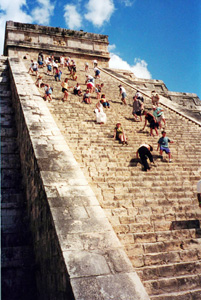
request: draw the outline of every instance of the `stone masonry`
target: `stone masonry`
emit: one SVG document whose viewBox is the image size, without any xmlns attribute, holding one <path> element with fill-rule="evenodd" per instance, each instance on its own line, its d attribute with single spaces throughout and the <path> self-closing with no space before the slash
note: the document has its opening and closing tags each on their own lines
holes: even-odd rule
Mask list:
<svg viewBox="0 0 201 300">
<path fill-rule="evenodd" d="M 60 131 L 50 113 L 22 62 L 15 58 L 10 58 L 9 62 L 13 100 L 16 114 L 16 121 L 18 128 L 18 136 L 20 147 L 20 153 L 22 164 L 23 182 L 26 188 L 26 196 L 28 200 L 28 212 L 33 235 L 36 264 L 40 266 L 40 270 L 36 275 L 40 299 L 89 299 L 117 299 L 121 300 L 128 299 L 145 300 L 149 298 L 142 284 L 116 235 L 115 234 L 98 201 Z"/>
<path fill-rule="evenodd" d="M 111 109 L 106 111 L 108 120 L 106 125 L 96 125 L 94 110 L 96 102 L 96 93 L 92 94 L 92 105 L 85 105 L 78 96 L 73 96 L 70 89 L 69 101 L 64 104 L 61 100 L 63 96 L 59 82 L 55 82 L 54 77 L 45 75 L 45 69 L 40 71 L 43 75 L 43 80 L 54 86 L 53 102 L 47 104 L 70 148 L 83 171 L 99 202 L 126 251 L 129 258 L 142 280 L 151 299 L 157 300 L 184 299 L 199 299 L 200 292 L 200 212 L 198 208 L 195 191 L 196 183 L 200 176 L 200 122 L 177 104 L 162 95 L 160 97 L 161 104 L 165 111 L 168 136 L 176 142 L 171 147 L 173 158 L 173 164 L 168 164 L 167 160 L 161 161 L 155 149 L 154 156 L 157 166 L 148 173 L 142 173 L 140 164 L 135 158 L 135 153 L 140 144 L 146 142 L 152 144 L 156 148 L 158 137 L 149 137 L 149 131 L 141 132 L 142 124 L 138 122 L 133 122 L 132 114 L 132 97 L 136 90 L 136 84 L 124 77 L 118 77 L 112 72 L 102 70 L 101 78 L 95 82 L 104 82 L 105 86 L 104 91 L 111 104 Z M 124 147 L 112 139 L 114 127 L 119 120 L 122 124 L 129 139 L 129 145 Z M 118 86 L 121 82 L 126 88 L 128 96 L 128 106 L 122 106 L 118 94 Z M 78 67 L 77 75 L 82 88 L 85 89 L 85 77 L 84 66 L 76 60 Z M 146 109 L 151 110 L 150 91 L 144 93 Z M 67 70 L 63 70 L 63 78 L 70 76 Z M 76 82 L 69 80 L 69 86 L 74 86 Z M 93 68 L 88 72 L 93 75 Z"/>
<path fill-rule="evenodd" d="M 19 151 L 17 143 L 17 132 L 15 123 L 14 112 L 12 105 L 10 86 L 8 76 L 8 66 L 6 58 L 0 60 L 0 103 L 1 125 L 1 299 L 6 300 L 17 300 L 22 299 L 36 300 L 37 296 L 35 278 L 35 267 L 31 234 L 29 223 L 26 212 L 26 200 L 21 180 L 21 173 Z"/>
</svg>

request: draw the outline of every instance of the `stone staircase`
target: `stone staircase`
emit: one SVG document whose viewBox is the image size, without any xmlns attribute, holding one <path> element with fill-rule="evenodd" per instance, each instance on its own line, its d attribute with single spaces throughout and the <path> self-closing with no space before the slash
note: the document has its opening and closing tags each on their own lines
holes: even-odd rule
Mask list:
<svg viewBox="0 0 201 300">
<path fill-rule="evenodd" d="M 15 128 L 14 113 L 12 106 L 8 75 L 8 67 L 6 58 L 0 58 L 0 96 L 1 118 L 1 248 L 2 252 L 1 265 L 1 284 L 2 300 L 14 300 L 37 299 L 37 295 L 36 291 L 35 282 L 33 251 L 31 244 L 31 237 L 28 225 L 28 221 L 26 215 L 26 204 L 21 182 L 20 158 L 17 143 L 17 133 Z"/>
<path fill-rule="evenodd" d="M 143 282 L 152 300 L 184 300 L 201 299 L 201 231 L 200 227 L 201 213 L 196 200 L 196 183 L 200 179 L 201 165 L 201 142 L 200 135 L 201 131 L 199 126 L 176 112 L 164 107 L 167 125 L 166 129 L 167 135 L 175 143 L 170 145 L 173 161 L 171 165 L 167 160 L 161 161 L 157 152 L 156 152 L 158 137 L 150 137 L 148 128 L 142 132 L 143 123 L 133 121 L 132 112 L 132 98 L 137 88 L 129 79 L 129 86 L 124 85 L 128 94 L 127 106 L 122 105 L 119 95 L 118 86 L 123 77 L 119 78 L 112 77 L 107 73 L 101 72 L 101 79 L 96 80 L 96 83 L 105 83 L 103 91 L 111 104 L 111 109 L 105 110 L 107 115 L 107 124 L 102 125 L 96 124 L 94 110 L 97 101 L 95 92 L 92 96 L 92 104 L 83 104 L 82 97 L 74 96 L 71 87 L 68 102 L 63 103 L 60 82 L 55 82 L 54 77 L 45 74 L 46 68 L 39 71 L 43 76 L 43 81 L 54 87 L 53 102 L 47 104 L 76 159 L 79 163 L 83 171 L 128 255 L 133 265 Z M 134 158 L 139 145 L 145 142 L 154 146 L 153 154 L 157 167 L 153 167 L 150 172 L 142 172 L 141 164 Z M 124 146 L 113 140 L 114 127 L 117 122 L 121 122 L 128 138 L 128 146 Z M 85 77 L 84 66 L 77 59 L 78 81 L 84 91 Z M 151 100 L 145 96 L 145 108 L 151 111 Z M 62 79 L 69 76 L 69 72 L 63 69 Z M 75 86 L 76 82 L 69 79 L 69 86 Z M 88 72 L 93 76 L 93 68 Z M 25 61 L 27 68 L 29 67 L 29 62 Z M 42 96 L 44 90 L 40 89 Z"/>
</svg>

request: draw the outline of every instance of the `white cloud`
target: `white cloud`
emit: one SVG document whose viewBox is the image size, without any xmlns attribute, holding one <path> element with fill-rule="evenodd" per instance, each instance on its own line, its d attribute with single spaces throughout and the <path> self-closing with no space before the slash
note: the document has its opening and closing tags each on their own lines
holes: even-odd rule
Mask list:
<svg viewBox="0 0 201 300">
<path fill-rule="evenodd" d="M 108 45 L 108 51 L 110 52 L 114 50 L 115 50 L 116 46 L 115 44 L 110 44 L 112 45 Z"/>
<path fill-rule="evenodd" d="M 64 6 L 64 12 L 65 10 L 64 16 L 67 27 L 71 29 L 80 29 L 80 28 L 82 24 L 82 19 L 81 15 L 77 12 L 76 7 L 77 6 L 71 5 L 68 5 Z"/>
<path fill-rule="evenodd" d="M 27 9 L 27 5 L 26 0 L 1 0 L 0 3 L 0 42 L 1 47 L 0 49 L 0 53 L 3 53 L 4 38 L 6 21 L 10 20 L 12 21 L 24 23 L 31 23 L 35 22 L 42 25 L 48 25 L 50 21 L 50 17 L 52 16 L 54 8 L 54 4 L 51 4 L 50 0 L 37 0 L 35 4 L 35 8 L 29 15 L 26 11 Z"/>
<path fill-rule="evenodd" d="M 100 1 L 94 0 L 89 0 L 89 1 L 86 5 L 86 7 L 88 11 L 84 16 L 88 21 L 92 22 L 95 26 L 99 27 L 103 25 L 103 23 L 109 21 L 111 16 L 115 9 L 114 4 L 112 0 L 98 0 Z"/>
<path fill-rule="evenodd" d="M 33 17 L 27 14 L 22 10 L 26 5 L 26 0 L 18 0 L 14 1 L 10 0 L 1 0 L 0 5 L 0 10 L 2 11 L 0 15 L 0 43 L 1 47 L 0 49 L 0 53 L 3 53 L 4 39 L 5 31 L 5 27 L 6 21 L 10 20 L 18 22 L 27 23 L 32 23 L 33 21 Z"/>
<path fill-rule="evenodd" d="M 135 76 L 139 78 L 150 79 L 152 78 L 151 74 L 148 69 L 147 66 L 149 65 L 143 60 L 139 59 L 139 58 L 134 60 L 134 63 L 136 63 L 132 66 L 130 65 L 120 57 L 118 55 L 111 53 L 110 52 L 110 56 L 109 67 L 111 68 L 118 69 L 129 70 L 133 72 Z"/>
<path fill-rule="evenodd" d="M 54 9 L 54 5 L 48 0 L 39 0 L 37 1 L 39 5 L 39 6 L 35 8 L 32 12 L 32 16 L 35 22 L 38 24 L 48 25 L 50 21 L 50 17 L 53 15 Z"/>
<path fill-rule="evenodd" d="M 134 4 L 136 0 L 121 0 L 121 1 L 126 7 L 130 7 L 134 5 L 132 4 Z"/>
</svg>

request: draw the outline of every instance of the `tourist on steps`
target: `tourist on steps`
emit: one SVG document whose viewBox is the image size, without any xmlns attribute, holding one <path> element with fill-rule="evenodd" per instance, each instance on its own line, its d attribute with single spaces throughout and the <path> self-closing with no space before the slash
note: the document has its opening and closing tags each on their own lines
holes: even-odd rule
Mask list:
<svg viewBox="0 0 201 300">
<path fill-rule="evenodd" d="M 124 87 L 123 88 L 121 84 L 117 87 L 119 87 L 120 97 L 121 95 L 121 101 L 122 101 L 124 105 L 127 105 L 126 100 L 126 91 Z"/>
<path fill-rule="evenodd" d="M 156 120 L 157 119 L 153 116 L 154 115 L 146 111 L 144 111 L 145 119 L 145 123 L 143 128 L 142 131 L 144 130 L 147 124 L 147 121 L 150 125 L 150 136 L 154 136 L 153 131 L 154 129 L 156 133 L 157 136 L 158 134 L 158 129 L 159 125 Z"/>
<path fill-rule="evenodd" d="M 91 97 L 88 89 L 87 89 L 83 96 L 83 102 L 87 104 L 91 104 Z"/>
<path fill-rule="evenodd" d="M 81 96 L 82 95 L 82 91 L 80 86 L 79 83 L 77 83 L 73 90 L 74 95 L 76 95 Z"/>
<path fill-rule="evenodd" d="M 64 78 L 66 79 L 61 83 L 62 89 L 63 94 L 64 92 L 64 97 L 62 99 L 64 102 L 68 100 L 68 94 L 69 96 L 68 91 L 68 90 L 70 87 L 68 85 L 68 78 Z"/>
<path fill-rule="evenodd" d="M 151 93 L 151 96 L 152 104 L 158 106 L 160 98 L 159 97 L 158 92 L 157 94 L 155 90 L 154 89 Z"/>
<path fill-rule="evenodd" d="M 155 166 L 153 159 L 153 157 L 151 153 L 152 150 L 153 152 L 153 147 L 150 145 L 146 144 L 142 144 L 139 148 L 136 153 L 136 158 L 138 159 L 140 155 L 141 162 L 144 168 L 143 171 L 151 170 L 150 169 L 150 167 L 147 161 L 148 157 L 150 161 Z"/>
<path fill-rule="evenodd" d="M 102 104 L 99 102 L 96 104 L 96 107 L 94 111 L 96 115 L 96 121 L 98 124 L 102 124 L 106 123 L 107 118 L 105 113 L 104 113 Z"/>
<path fill-rule="evenodd" d="M 142 101 L 135 96 L 133 98 L 133 111 L 132 113 L 134 117 L 135 121 L 138 121 L 138 115 L 140 119 L 141 122 L 142 120 L 142 114 L 144 107 L 144 105 Z"/>
<path fill-rule="evenodd" d="M 61 81 L 61 78 L 62 72 L 58 66 L 56 69 L 55 67 L 55 74 L 54 77 L 56 82 L 57 80 L 58 78 L 58 81 Z"/>
<path fill-rule="evenodd" d="M 28 72 L 28 73 L 32 72 L 30 73 L 35 73 L 36 77 L 38 74 L 38 65 L 37 61 L 35 61 L 31 60 L 31 64 L 29 69 Z"/>
<path fill-rule="evenodd" d="M 100 102 L 103 106 L 105 108 L 110 108 L 110 104 L 108 100 L 106 99 L 105 94 L 102 94 L 101 97 Z"/>
<path fill-rule="evenodd" d="M 45 92 L 45 96 L 44 94 L 43 99 L 46 100 L 44 101 L 49 100 L 50 103 L 52 101 L 52 97 L 53 87 L 52 87 L 48 84 L 43 83 L 42 82 L 41 87 L 44 87 Z"/>
<path fill-rule="evenodd" d="M 201 207 L 201 180 L 199 180 L 197 184 L 197 197 L 200 209 Z"/>
<path fill-rule="evenodd" d="M 122 144 L 126 144 L 126 145 L 128 144 L 126 136 L 123 129 L 121 125 L 121 123 L 117 123 L 115 128 L 114 131 L 114 139 L 119 140 Z"/>
<path fill-rule="evenodd" d="M 94 78 L 95 76 L 95 79 L 100 78 L 100 71 L 96 66 L 94 69 L 95 74 Z"/>
<path fill-rule="evenodd" d="M 170 141 L 168 137 L 166 136 L 166 132 L 164 131 L 162 131 L 162 137 L 158 140 L 158 144 L 157 151 L 160 147 L 160 151 L 161 159 L 163 159 L 163 155 L 162 157 L 163 151 L 167 154 L 168 154 L 169 160 L 169 162 L 172 162 L 171 158 L 171 154 L 170 150 L 168 146 L 168 143 L 173 143 L 173 141 Z"/>
<path fill-rule="evenodd" d="M 153 108 L 153 115 L 156 119 L 156 120 L 158 123 L 160 128 L 162 128 L 162 120 L 165 126 L 166 125 L 166 121 L 165 118 L 163 110 L 164 111 L 161 107 L 159 107 L 154 105 Z"/>
<path fill-rule="evenodd" d="M 138 89 L 134 97 L 139 100 L 141 100 L 144 104 L 144 99 L 142 95 Z"/>
</svg>

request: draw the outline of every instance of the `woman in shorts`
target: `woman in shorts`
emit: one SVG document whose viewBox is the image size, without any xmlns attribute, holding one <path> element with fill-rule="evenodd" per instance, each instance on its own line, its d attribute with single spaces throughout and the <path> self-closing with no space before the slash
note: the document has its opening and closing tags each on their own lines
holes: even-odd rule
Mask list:
<svg viewBox="0 0 201 300">
<path fill-rule="evenodd" d="M 63 101 L 67 101 L 68 99 L 68 88 L 69 90 L 68 83 L 68 78 L 64 78 L 66 79 L 61 83 L 62 89 L 63 94 L 64 92 L 64 97 L 62 99 Z"/>
<path fill-rule="evenodd" d="M 156 118 L 153 116 L 154 115 L 146 111 L 145 110 L 143 114 L 145 115 L 145 122 L 144 126 L 142 130 L 144 130 L 147 124 L 147 121 L 150 125 L 150 136 L 154 136 L 153 134 L 153 130 L 155 130 L 157 137 L 158 135 L 158 129 L 159 125 L 157 121 L 156 122 Z"/>
</svg>

